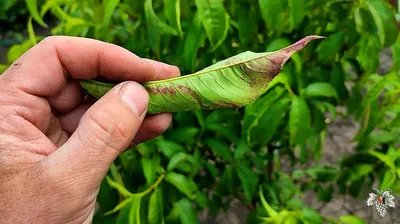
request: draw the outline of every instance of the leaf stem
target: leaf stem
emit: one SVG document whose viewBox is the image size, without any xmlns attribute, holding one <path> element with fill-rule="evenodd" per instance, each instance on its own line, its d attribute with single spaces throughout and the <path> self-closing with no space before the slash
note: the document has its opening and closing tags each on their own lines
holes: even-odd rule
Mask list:
<svg viewBox="0 0 400 224">
<path fill-rule="evenodd" d="M 142 197 L 148 194 L 149 193 L 160 184 L 163 179 L 164 179 L 165 175 L 166 174 L 161 174 L 159 178 L 158 178 L 156 182 L 147 189 L 144 191 L 140 193 L 134 195 L 136 195 Z"/>
</svg>

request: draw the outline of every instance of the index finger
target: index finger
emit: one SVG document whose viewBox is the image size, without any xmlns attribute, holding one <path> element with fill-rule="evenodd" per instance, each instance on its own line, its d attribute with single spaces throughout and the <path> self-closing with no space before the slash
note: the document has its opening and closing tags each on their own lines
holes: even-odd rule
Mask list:
<svg viewBox="0 0 400 224">
<path fill-rule="evenodd" d="M 76 37 L 54 36 L 45 39 L 33 47 L 22 56 L 2 75 L 4 79 L 7 79 L 26 92 L 32 94 L 42 96 L 50 96 L 56 94 L 66 83 L 68 77 L 76 79 L 93 79 L 97 77 L 104 77 L 110 80 L 121 81 L 130 80 L 142 83 L 148 81 L 160 80 L 175 77 L 180 75 L 179 69 L 175 66 L 169 65 L 148 59 L 144 59 L 119 46 L 92 39 Z"/>
</svg>

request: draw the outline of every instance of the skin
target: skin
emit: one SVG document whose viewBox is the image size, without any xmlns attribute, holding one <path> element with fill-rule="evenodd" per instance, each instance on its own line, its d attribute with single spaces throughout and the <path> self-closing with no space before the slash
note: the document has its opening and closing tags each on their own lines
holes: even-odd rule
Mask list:
<svg viewBox="0 0 400 224">
<path fill-rule="evenodd" d="M 57 36 L 46 38 L 23 55 L 0 76 L 0 215 L 0 223 L 91 223 L 94 213 L 96 198 L 102 181 L 114 159 L 128 147 L 158 136 L 168 128 L 171 122 L 171 114 L 146 115 L 148 103 L 148 94 L 139 83 L 170 78 L 181 75 L 177 67 L 147 59 L 143 59 L 118 46 L 90 39 L 70 37 Z M 83 90 L 77 80 L 84 79 L 93 79 L 99 76 L 121 82 L 98 101 L 85 99 Z"/>
</svg>

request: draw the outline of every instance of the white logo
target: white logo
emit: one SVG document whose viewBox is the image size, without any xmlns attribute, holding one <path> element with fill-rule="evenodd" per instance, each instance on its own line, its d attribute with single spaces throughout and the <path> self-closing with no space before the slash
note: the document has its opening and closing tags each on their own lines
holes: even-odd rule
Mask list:
<svg viewBox="0 0 400 224">
<path fill-rule="evenodd" d="M 390 193 L 392 193 L 391 189 L 387 189 L 383 191 L 380 191 L 374 188 L 374 189 L 377 193 L 378 194 L 370 193 L 369 192 L 369 197 L 367 201 L 367 205 L 370 206 L 375 206 L 378 211 L 383 218 L 385 216 L 387 207 L 395 207 L 395 204 L 393 200 L 395 199 L 393 195 Z"/>
</svg>

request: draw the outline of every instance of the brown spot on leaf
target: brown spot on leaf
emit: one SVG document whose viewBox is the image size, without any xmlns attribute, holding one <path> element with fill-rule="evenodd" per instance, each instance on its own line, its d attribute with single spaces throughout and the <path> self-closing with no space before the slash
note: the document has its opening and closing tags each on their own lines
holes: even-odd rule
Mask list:
<svg viewBox="0 0 400 224">
<path fill-rule="evenodd" d="M 176 93 L 175 89 L 171 86 L 167 87 L 165 87 L 161 89 L 161 92 L 164 94 L 168 94 L 168 93 L 172 95 L 175 95 Z"/>
<path fill-rule="evenodd" d="M 158 94 L 159 92 L 158 88 L 156 87 L 148 86 L 146 87 L 145 87 L 149 93 Z"/>
</svg>

